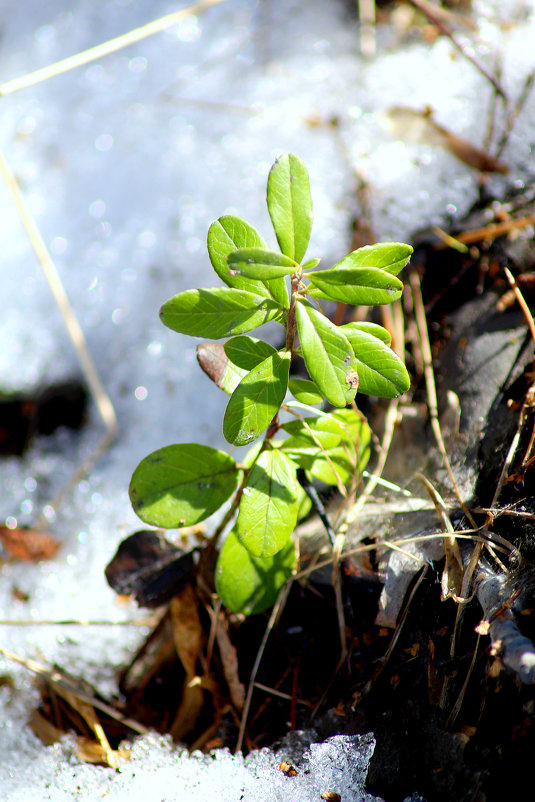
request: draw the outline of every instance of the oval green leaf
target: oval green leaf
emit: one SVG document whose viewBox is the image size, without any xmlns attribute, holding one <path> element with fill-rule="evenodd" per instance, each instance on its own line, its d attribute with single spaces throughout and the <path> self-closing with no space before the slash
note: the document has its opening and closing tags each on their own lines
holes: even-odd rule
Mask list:
<svg viewBox="0 0 535 802">
<path fill-rule="evenodd" d="M 351 253 L 335 266 L 338 268 L 357 267 L 373 267 L 382 269 L 391 274 L 396 275 L 406 266 L 413 252 L 413 248 L 403 243 L 376 243 L 378 244 L 363 247 Z"/>
<path fill-rule="evenodd" d="M 248 331 L 257 327 L 268 321 L 279 319 L 281 315 L 281 307 L 271 299 L 242 290 L 231 288 L 212 288 L 210 289 L 193 289 L 177 294 L 166 302 L 160 309 L 160 318 L 165 325 L 177 332 L 193 336 L 208 337 L 216 339 Z"/>
<path fill-rule="evenodd" d="M 355 305 L 377 305 L 391 303 L 402 295 L 403 284 L 398 278 L 383 270 L 373 267 L 352 267 L 344 268 L 336 267 L 328 270 L 306 273 L 313 286 L 307 293 L 314 297 L 320 297 Z"/>
<path fill-rule="evenodd" d="M 257 248 L 249 248 L 235 251 L 229 255 L 228 260 L 230 275 L 234 275 L 236 272 L 251 279 L 262 280 L 278 278 L 293 274 L 299 265 L 292 259 L 278 252 Z"/>
<path fill-rule="evenodd" d="M 224 350 L 226 355 L 235 366 L 246 371 L 250 371 L 269 356 L 276 353 L 276 349 L 269 344 L 261 340 L 245 335 L 239 335 L 227 341 L 224 345 Z"/>
<path fill-rule="evenodd" d="M 234 215 L 224 215 L 214 222 L 209 228 L 207 240 L 207 245 L 211 263 L 221 280 L 231 287 L 241 289 L 272 298 L 283 306 L 288 308 L 288 294 L 284 279 L 277 279 L 267 282 L 259 282 L 241 275 L 230 275 L 227 259 L 232 252 L 242 248 L 254 248 L 267 249 L 267 244 L 263 238 L 249 223 Z"/>
<path fill-rule="evenodd" d="M 391 336 L 387 329 L 380 325 L 372 322 L 363 321 L 361 322 L 354 322 L 350 324 L 343 324 L 346 325 L 351 325 L 353 329 L 365 332 L 377 338 L 390 347 L 391 341 Z M 340 327 L 344 330 L 344 325 Z"/>
<path fill-rule="evenodd" d="M 291 379 L 289 382 L 288 388 L 290 392 L 296 400 L 304 404 L 311 405 L 315 405 L 321 403 L 323 400 L 323 396 L 314 383 L 310 380 L 298 379 Z"/>
<path fill-rule="evenodd" d="M 235 445 L 247 445 L 264 431 L 278 412 L 287 391 L 290 361 L 290 352 L 282 351 L 271 355 L 258 365 L 245 376 L 232 395 L 226 409 L 223 424 L 223 432 L 227 441 Z"/>
<path fill-rule="evenodd" d="M 373 335 L 360 329 L 356 324 L 350 323 L 340 327 L 347 337 L 353 348 L 358 365 L 357 370 L 359 381 L 358 391 L 366 394 L 389 398 L 397 397 L 408 390 L 410 386 L 410 379 L 404 363 L 390 347 Z"/>
<path fill-rule="evenodd" d="M 145 523 L 164 528 L 175 528 L 193 525 L 203 520 L 220 508 L 236 489 L 238 469 L 234 459 L 223 452 L 204 445 L 188 443 L 166 446 L 152 453 L 142 460 L 134 472 L 130 483 L 129 494 L 134 511 Z"/>
<path fill-rule="evenodd" d="M 268 210 L 282 254 L 284 254 L 299 263 L 303 259 L 309 243 L 312 226 L 313 214 L 308 172 L 303 162 L 295 154 L 284 154 L 275 161 L 268 178 L 267 197 Z"/>
<path fill-rule="evenodd" d="M 229 395 L 231 395 L 248 371 L 239 367 L 230 360 L 226 355 L 224 347 L 221 343 L 213 342 L 205 342 L 199 344 L 196 349 L 197 359 L 200 366 L 207 376 L 221 389 Z"/>
<path fill-rule="evenodd" d="M 215 570 L 215 583 L 217 592 L 222 602 L 230 611 L 247 615 L 258 614 L 273 606 L 283 585 L 291 576 L 295 563 L 295 548 L 291 539 L 277 554 L 270 557 L 255 557 L 242 545 L 232 530 L 224 542 Z"/>
<path fill-rule="evenodd" d="M 277 553 L 286 543 L 296 525 L 298 509 L 298 498 L 296 472 L 296 465 L 278 449 L 270 449 L 262 452 L 249 473 L 240 503 L 236 527 L 237 536 L 244 547 L 255 557 L 271 556 Z"/>
<path fill-rule="evenodd" d="M 305 302 L 297 302 L 296 307 L 296 316 L 301 350 L 309 374 L 325 397 L 334 406 L 343 407 L 354 399 L 357 388 L 357 365 L 351 345 L 343 333 L 321 313 Z"/>
</svg>

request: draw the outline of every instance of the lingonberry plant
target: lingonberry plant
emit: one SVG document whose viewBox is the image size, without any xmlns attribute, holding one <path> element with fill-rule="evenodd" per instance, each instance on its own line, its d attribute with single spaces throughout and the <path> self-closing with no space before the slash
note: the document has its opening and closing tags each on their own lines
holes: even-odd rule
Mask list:
<svg viewBox="0 0 535 802">
<path fill-rule="evenodd" d="M 390 303 L 401 295 L 402 283 L 396 275 L 408 261 L 413 248 L 400 243 L 383 243 L 355 250 L 329 269 L 318 270 L 319 259 L 303 260 L 309 244 L 313 215 L 308 173 L 302 161 L 291 153 L 276 160 L 267 179 L 267 205 L 280 251 L 271 250 L 258 232 L 241 218 L 226 214 L 211 225 L 208 234 L 208 251 L 214 270 L 227 287 L 181 291 L 160 308 L 161 321 L 176 332 L 197 337 L 228 338 L 224 345 L 206 341 L 196 348 L 200 364 L 213 381 L 230 396 L 223 419 L 223 436 L 233 446 L 246 446 L 261 437 L 240 463 L 223 451 L 195 443 L 168 445 L 145 457 L 133 473 L 129 493 L 134 510 L 145 523 L 164 528 L 179 528 L 199 523 L 232 499 L 217 533 L 229 528 L 217 561 L 214 584 L 224 604 L 231 610 L 251 615 L 272 605 L 280 588 L 294 570 L 295 548 L 291 536 L 308 502 L 302 485 L 315 479 L 345 489 L 363 469 L 369 457 L 370 429 L 354 403 L 355 392 L 393 398 L 409 388 L 409 378 L 403 362 L 390 348 L 390 336 L 382 326 L 364 321 L 335 326 L 321 310 L 320 300 L 372 306 Z M 271 320 L 284 327 L 284 345 L 278 349 L 266 342 L 246 334 Z M 294 356 L 302 356 L 310 379 L 289 379 L 290 364 Z M 278 420 L 281 408 L 289 412 L 287 423 Z M 335 409 L 325 412 L 325 401 Z"/>
</svg>

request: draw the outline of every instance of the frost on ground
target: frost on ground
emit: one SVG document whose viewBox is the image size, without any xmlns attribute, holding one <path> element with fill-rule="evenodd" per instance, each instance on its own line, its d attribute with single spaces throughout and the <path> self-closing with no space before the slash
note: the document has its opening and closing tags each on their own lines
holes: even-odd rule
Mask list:
<svg viewBox="0 0 535 802">
<path fill-rule="evenodd" d="M 477 198 L 480 175 L 443 149 L 391 138 L 380 117 L 392 105 L 433 106 L 435 120 L 480 147 L 484 145 L 493 92 L 489 83 L 441 37 L 430 46 L 414 40 L 399 46 L 395 29 L 378 29 L 378 56 L 369 62 L 360 57 L 354 5 L 340 0 L 275 0 L 271 3 L 228 0 L 160 34 L 76 70 L 3 97 L 0 145 L 54 260 L 119 419 L 119 438 L 55 514 L 48 505 L 99 441 L 104 431 L 95 407 L 84 429 L 36 439 L 24 457 L 1 460 L 0 518 L 11 526 L 33 524 L 43 513 L 64 547 L 55 560 L 37 565 L 6 564 L 2 568 L 1 617 L 12 620 L 124 620 L 139 615 L 133 608 L 119 608 L 102 574 L 120 539 L 140 526 L 128 502 L 127 487 L 133 469 L 144 455 L 168 443 L 193 440 L 222 447 L 220 425 L 225 399 L 197 368 L 193 343 L 167 330 L 158 322 L 157 309 L 170 295 L 193 286 L 210 286 L 215 282 L 204 247 L 209 224 L 222 213 L 239 213 L 262 231 L 270 231 L 263 196 L 268 167 L 282 151 L 296 151 L 309 167 L 316 218 L 310 252 L 328 266 L 349 250 L 352 217 L 360 212 L 355 171 L 368 183 L 367 200 L 377 240 L 409 240 L 417 229 L 461 217 Z M 27 391 L 81 374 L 60 315 L 4 185 L 0 190 L 0 224 L 3 250 L 0 391 Z M 165 0 L 53 0 L 2 1 L 2 82 L 15 78 L 130 30 L 178 8 Z M 73 798 L 76 787 L 107 785 L 109 799 L 121 797 L 104 770 L 78 765 L 62 748 L 40 748 L 22 723 L 34 700 L 27 673 L 2 660 L 2 673 L 14 676 L 14 689 L 1 688 L 4 720 L 0 733 L 2 791 L 11 799 L 23 799 L 25 787 L 49 786 L 49 799 Z M 110 693 L 115 669 L 142 636 L 136 626 L 2 626 L 2 645 L 24 655 L 57 663 Z M 496 53 L 503 53 L 501 80 L 513 106 L 533 65 L 533 2 L 508 3 L 506 24 L 501 25 L 502 3 L 474 2 L 480 31 L 476 38 L 461 30 L 457 37 L 490 70 Z M 490 189 L 498 197 L 532 179 L 534 171 L 531 140 L 535 124 L 535 105 L 529 97 L 501 156 L 510 173 L 491 177 Z M 120 775 L 150 785 L 141 760 L 121 769 Z M 230 758 L 194 758 L 195 777 Z M 190 765 L 185 756 L 169 758 L 167 799 L 179 766 Z M 505 112 L 498 103 L 495 140 L 505 125 Z M 19 767 L 48 767 L 33 778 Z M 146 755 L 156 742 L 146 738 L 138 748 Z M 14 600 L 14 589 L 28 595 L 28 602 Z M 235 758 L 249 783 L 253 773 Z M 170 755 L 166 746 L 153 746 L 158 755 Z"/>
</svg>

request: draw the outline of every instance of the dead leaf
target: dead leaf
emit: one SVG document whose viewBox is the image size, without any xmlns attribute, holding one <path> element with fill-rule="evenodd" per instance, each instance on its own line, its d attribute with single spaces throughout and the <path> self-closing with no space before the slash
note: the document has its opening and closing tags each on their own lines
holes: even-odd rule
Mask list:
<svg viewBox="0 0 535 802">
<path fill-rule="evenodd" d="M 182 699 L 170 730 L 172 737 L 176 740 L 180 740 L 193 729 L 203 706 L 203 691 L 200 683 L 194 682 L 197 675 L 197 663 L 201 652 L 203 633 L 198 611 L 197 597 L 192 586 L 188 584 L 184 587 L 179 596 L 172 599 L 170 607 L 175 647 L 186 674 L 183 689 Z"/>
<path fill-rule="evenodd" d="M 106 749 L 99 743 L 83 736 L 76 736 L 77 750 L 77 757 L 84 762 L 93 764 L 110 766 L 112 768 L 116 768 L 119 762 L 118 758 L 122 760 L 129 760 L 131 755 L 130 750 L 124 749 L 112 750 Z"/>
<path fill-rule="evenodd" d="M 41 560 L 48 560 L 53 558 L 59 550 L 61 543 L 50 534 L 36 530 L 24 528 L 16 528 L 12 529 L 5 526 L 0 526 L 0 543 L 12 559 L 28 562 L 37 562 Z"/>
<path fill-rule="evenodd" d="M 232 702 L 236 709 L 241 712 L 243 709 L 245 701 L 245 689 L 239 678 L 237 652 L 229 637 L 227 621 L 223 613 L 221 613 L 217 622 L 216 637 L 219 648 L 223 671 L 229 690 Z"/>
</svg>

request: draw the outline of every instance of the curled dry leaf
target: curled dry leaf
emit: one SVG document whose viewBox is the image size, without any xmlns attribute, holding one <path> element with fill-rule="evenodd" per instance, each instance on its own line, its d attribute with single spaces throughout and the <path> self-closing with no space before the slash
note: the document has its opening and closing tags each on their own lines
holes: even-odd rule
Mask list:
<svg viewBox="0 0 535 802">
<path fill-rule="evenodd" d="M 0 529 L 0 542 L 7 553 L 12 559 L 28 562 L 36 562 L 42 560 L 48 560 L 53 558 L 62 544 L 51 535 L 37 530 L 22 528 L 17 528 L 13 529 L 3 526 Z"/>
</svg>

